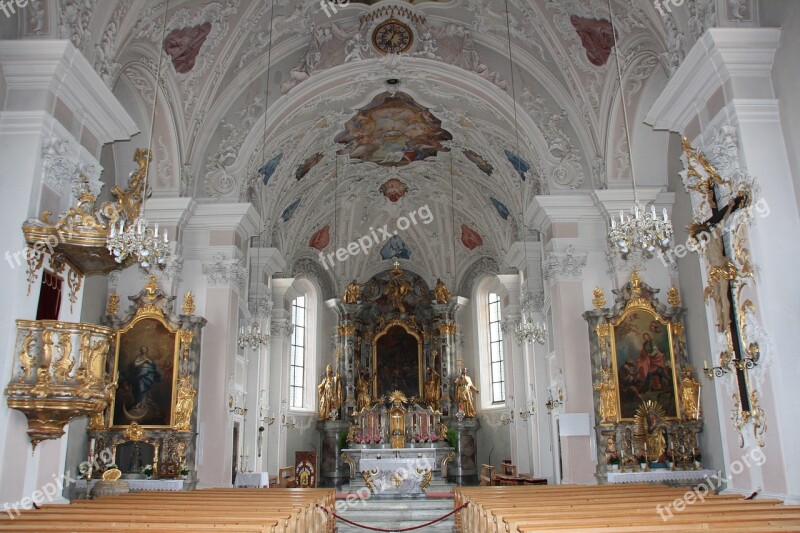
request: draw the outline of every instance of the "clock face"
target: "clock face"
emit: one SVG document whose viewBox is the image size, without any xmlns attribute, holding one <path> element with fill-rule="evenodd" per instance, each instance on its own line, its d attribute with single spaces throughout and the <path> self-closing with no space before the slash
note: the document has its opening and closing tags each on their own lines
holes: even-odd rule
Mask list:
<svg viewBox="0 0 800 533">
<path fill-rule="evenodd" d="M 383 53 L 401 53 L 407 51 L 411 46 L 413 42 L 413 34 L 409 27 L 402 23 L 394 19 L 390 19 L 380 24 L 374 31 L 372 37 L 374 46 Z"/>
</svg>

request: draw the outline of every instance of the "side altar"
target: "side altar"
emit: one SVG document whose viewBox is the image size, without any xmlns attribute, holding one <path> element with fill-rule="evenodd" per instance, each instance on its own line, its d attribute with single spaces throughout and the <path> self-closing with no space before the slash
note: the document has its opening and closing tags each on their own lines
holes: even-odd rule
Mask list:
<svg viewBox="0 0 800 533">
<path fill-rule="evenodd" d="M 341 299 L 330 300 L 327 304 L 337 315 L 338 323 L 333 341 L 334 356 L 318 386 L 319 414 L 317 429 L 322 437 L 320 483 L 324 486 L 341 485 L 351 478 L 362 477 L 371 490 L 378 480 L 404 494 L 423 492 L 433 475 L 456 477 L 458 482 L 478 473 L 462 466 L 475 465 L 476 447 L 465 446 L 468 457 L 456 456 L 454 444 L 462 441 L 460 422 L 467 418 L 475 421 L 469 428 L 471 443 L 478 427 L 472 394 L 477 391 L 456 354 L 456 312 L 467 300 L 452 295 L 440 279 L 432 287 L 417 274 L 403 270 L 396 260 L 392 269 L 377 274 L 364 284 L 350 283 Z M 401 469 L 409 478 L 402 481 L 397 473 Z"/>
</svg>

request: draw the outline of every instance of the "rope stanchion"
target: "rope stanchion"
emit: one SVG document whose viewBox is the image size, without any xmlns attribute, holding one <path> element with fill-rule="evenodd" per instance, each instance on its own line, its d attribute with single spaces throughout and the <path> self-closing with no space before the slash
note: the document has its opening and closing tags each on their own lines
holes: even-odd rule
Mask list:
<svg viewBox="0 0 800 533">
<path fill-rule="evenodd" d="M 369 526 L 357 523 L 347 519 L 339 515 L 330 509 L 317 503 L 316 506 L 333 517 L 346 523 L 353 526 L 369 530 L 384 533 L 399 533 L 417 530 L 432 525 L 448 518 L 463 509 L 467 507 L 467 502 L 452 511 L 440 517 L 426 523 L 411 527 L 399 529 L 386 529 Z"/>
</svg>

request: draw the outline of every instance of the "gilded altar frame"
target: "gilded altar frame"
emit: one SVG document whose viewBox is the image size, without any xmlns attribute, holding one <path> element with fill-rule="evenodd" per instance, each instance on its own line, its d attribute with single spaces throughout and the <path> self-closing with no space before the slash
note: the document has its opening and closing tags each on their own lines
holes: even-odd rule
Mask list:
<svg viewBox="0 0 800 533">
<path fill-rule="evenodd" d="M 397 326 L 401 327 L 416 340 L 417 347 L 418 385 L 418 393 L 421 397 L 423 390 L 424 361 L 423 358 L 423 339 L 419 332 L 408 324 L 403 320 L 397 319 L 386 322 L 382 329 L 372 338 L 372 357 L 373 379 L 373 393 L 376 397 L 379 395 L 378 380 L 379 369 L 378 364 L 378 351 L 377 347 L 379 339 L 387 334 L 390 329 Z M 401 391 L 406 393 L 409 391 Z"/>
<path fill-rule="evenodd" d="M 666 343 L 660 343 L 667 348 L 670 371 L 672 397 L 670 405 L 674 406 L 674 415 L 666 416 L 667 420 L 677 420 L 681 418 L 680 391 L 678 386 L 679 378 L 673 344 L 675 336 L 674 332 L 675 324 L 662 316 L 647 300 L 636 298 L 629 301 L 623 313 L 610 323 L 609 335 L 611 347 L 611 362 L 617 393 L 616 397 L 617 405 L 617 422 L 633 422 L 635 415 L 635 408 L 633 409 L 634 413 L 629 416 L 624 416 L 622 401 L 623 385 L 620 381 L 620 355 L 617 344 L 617 335 L 622 328 L 619 326 L 635 313 L 644 313 L 650 318 L 650 322 L 656 322 L 664 326 Z M 653 336 L 654 332 L 643 332 L 642 337 L 646 335 Z M 630 357 L 625 359 L 630 362 Z M 667 411 L 666 405 L 662 404 Z"/>
<path fill-rule="evenodd" d="M 134 363 L 137 358 L 136 354 L 127 349 L 128 345 L 134 344 L 138 347 L 144 346 L 148 347 L 148 356 L 152 355 L 151 348 L 156 344 L 155 354 L 157 361 L 168 362 L 171 366 L 167 369 L 171 373 L 169 384 L 170 388 L 168 405 L 162 400 L 158 406 L 168 413 L 166 421 L 161 424 L 140 424 L 143 429 L 169 429 L 173 427 L 178 389 L 178 380 L 180 372 L 181 345 L 182 339 L 181 330 L 170 325 L 165 318 L 162 310 L 152 305 L 147 305 L 139 309 L 134 319 L 126 326 L 118 330 L 116 338 L 116 349 L 114 363 L 114 375 L 118 377 L 120 385 L 111 404 L 110 415 L 110 427 L 115 428 L 128 427 L 131 423 L 121 420 L 117 410 L 118 404 L 124 391 L 122 387 L 123 381 L 120 372 L 121 365 Z M 167 333 L 164 339 L 146 344 L 138 345 L 135 336 L 142 327 L 146 327 L 150 323 L 156 328 L 163 327 Z M 169 354 L 158 358 L 158 351 Z M 163 364 L 160 374 L 164 374 Z"/>
</svg>

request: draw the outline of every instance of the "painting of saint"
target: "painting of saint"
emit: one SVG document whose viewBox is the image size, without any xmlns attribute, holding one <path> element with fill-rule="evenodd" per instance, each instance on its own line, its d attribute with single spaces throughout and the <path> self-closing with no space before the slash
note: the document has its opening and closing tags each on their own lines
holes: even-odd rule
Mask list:
<svg viewBox="0 0 800 533">
<path fill-rule="evenodd" d="M 615 352 L 615 362 L 620 400 L 620 414 L 623 419 L 633 418 L 639 405 L 648 400 L 652 400 L 661 405 L 668 417 L 677 416 L 677 401 L 676 382 L 673 370 L 674 364 L 671 347 L 672 343 L 670 331 L 668 325 L 662 322 L 650 311 L 642 309 L 629 312 L 614 328 L 613 341 Z"/>
<path fill-rule="evenodd" d="M 345 123 L 345 129 L 335 136 L 334 142 L 345 145 L 337 153 L 362 162 L 371 162 L 384 166 L 404 166 L 416 161 L 421 161 L 449 150 L 442 146 L 441 142 L 452 140 L 452 134 L 441 127 L 441 121 L 426 108 L 420 105 L 410 96 L 401 92 L 394 94 L 385 91 L 377 96 Z"/>
<path fill-rule="evenodd" d="M 466 157 L 478 167 L 481 171 L 490 176 L 493 171 L 493 167 L 484 157 L 472 150 L 466 149 L 462 151 Z"/>
<path fill-rule="evenodd" d="M 409 397 L 421 397 L 420 377 L 420 341 L 401 326 L 392 326 L 376 338 L 375 345 L 375 393 L 377 397 L 388 396 L 393 390 L 399 390 Z"/>
<path fill-rule="evenodd" d="M 523 159 L 519 155 L 507 149 L 504 151 L 507 158 L 519 175 L 524 182 L 527 178 L 526 174 L 531 168 L 530 164 Z"/>
<path fill-rule="evenodd" d="M 315 166 L 324 158 L 324 153 L 318 152 L 308 158 L 296 169 L 295 176 L 296 180 L 300 180 L 306 176 L 311 170 Z"/>
<path fill-rule="evenodd" d="M 177 349 L 177 335 L 173 333 L 161 322 L 155 319 L 143 319 L 134 323 L 131 328 L 121 333 L 119 337 L 116 370 L 119 374 L 118 388 L 114 398 L 112 423 L 116 426 L 124 426 L 136 422 L 144 426 L 171 426 L 172 408 L 174 402 L 175 382 L 175 356 Z"/>
<path fill-rule="evenodd" d="M 403 240 L 399 235 L 393 235 L 384 245 L 379 252 L 383 260 L 394 258 L 406 259 L 410 259 L 411 255 L 411 251 Z"/>
<path fill-rule="evenodd" d="M 282 159 L 283 155 L 282 153 L 279 153 L 265 163 L 258 171 L 262 178 L 262 183 L 266 186 L 276 170 L 279 164 Z"/>
</svg>

